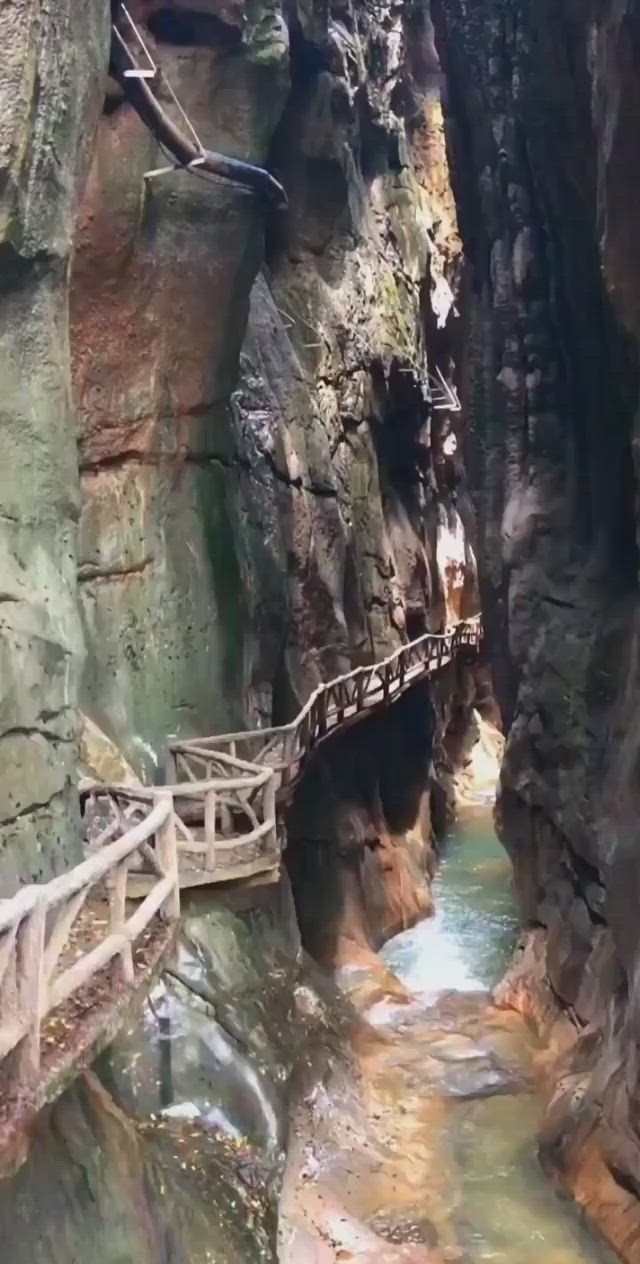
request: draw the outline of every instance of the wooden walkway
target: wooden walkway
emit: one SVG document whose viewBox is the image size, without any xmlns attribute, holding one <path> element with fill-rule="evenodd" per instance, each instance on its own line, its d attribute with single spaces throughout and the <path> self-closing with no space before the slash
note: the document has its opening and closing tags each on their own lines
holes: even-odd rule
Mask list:
<svg viewBox="0 0 640 1264">
<path fill-rule="evenodd" d="M 0 1076 L 5 1091 L 0 1096 L 0 1152 L 16 1132 L 17 1122 L 58 1093 L 66 1075 L 114 1034 L 115 1017 L 141 987 L 169 949 L 180 912 L 180 889 L 190 886 L 275 880 L 281 863 L 281 817 L 311 753 L 334 732 L 391 703 L 418 680 L 435 675 L 461 652 L 476 652 L 483 634 L 479 617 L 461 623 L 446 635 L 426 634 L 377 664 L 357 669 L 317 688 L 294 721 L 284 726 L 170 743 L 168 759 L 176 780 L 155 789 L 94 785 L 86 789 L 87 859 L 47 884 L 24 886 L 12 899 L 0 901 Z M 22 1113 L 8 1107 L 20 1101 Z"/>
<path fill-rule="evenodd" d="M 232 882 L 278 880 L 281 857 L 281 825 L 284 812 L 311 753 L 332 734 L 364 718 L 370 711 L 388 705 L 419 680 L 437 673 L 462 651 L 477 652 L 481 636 L 480 619 L 471 619 L 444 635 L 429 633 L 404 646 L 379 663 L 359 668 L 317 687 L 295 719 L 288 725 L 187 740 L 169 740 L 167 758 L 169 782 L 163 789 L 172 796 L 181 888 Z M 107 822 L 95 840 L 97 847 L 149 811 L 155 791 L 143 788 L 136 790 L 100 785 L 88 791 L 88 817 Z M 149 866 L 150 850 L 129 867 L 128 894 L 133 898 L 148 896 L 157 875 Z"/>
</svg>

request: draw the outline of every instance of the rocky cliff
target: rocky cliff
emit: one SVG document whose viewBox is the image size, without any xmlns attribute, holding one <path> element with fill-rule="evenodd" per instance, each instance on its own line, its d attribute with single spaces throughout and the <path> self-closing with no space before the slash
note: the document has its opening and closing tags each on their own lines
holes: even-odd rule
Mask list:
<svg viewBox="0 0 640 1264">
<path fill-rule="evenodd" d="M 429 371 L 449 374 L 458 351 L 460 248 L 447 166 L 433 31 L 425 4 L 282 4 L 277 0 L 133 1 L 129 10 L 189 117 L 179 115 L 165 81 L 157 89 L 162 104 L 181 127 L 191 126 L 208 147 L 276 170 L 288 190 L 289 210 L 273 210 L 241 187 L 182 170 L 144 179 L 167 160 L 108 72 L 109 16 L 107 1 L 50 15 L 24 0 L 6 17 L 10 54 L 2 68 L 3 414 L 3 678 L 17 683 L 3 695 L 0 770 L 3 886 L 49 873 L 74 854 L 76 735 L 80 710 L 116 744 L 140 775 L 160 777 L 165 736 L 290 717 L 319 678 L 383 654 L 409 635 L 476 609 L 475 563 L 457 439 L 448 417 L 429 406 Z"/>
<path fill-rule="evenodd" d="M 4 887 L 12 889 L 17 878 L 49 873 L 79 849 L 75 780 L 77 707 L 83 639 L 76 597 L 76 538 L 80 498 L 75 442 L 75 417 L 71 389 L 68 304 L 68 275 L 79 191 L 87 175 L 95 131 L 102 107 L 101 78 L 109 48 L 109 15 L 101 0 L 83 5 L 81 32 L 73 0 L 45 9 L 34 0 L 24 0 L 5 8 L 2 15 L 3 56 L 0 79 L 0 550 L 2 578 L 0 582 L 0 870 Z"/>
<path fill-rule="evenodd" d="M 503 837 L 514 862 L 517 885 L 529 930 L 502 998 L 527 1012 L 563 1059 L 556 1067 L 543 1151 L 550 1166 L 563 1173 L 626 1259 L 640 1259 L 636 971 L 637 967 L 637 543 L 636 428 L 638 377 L 637 232 L 632 154 L 637 136 L 640 16 L 634 3 L 571 3 L 438 0 L 433 7 L 447 80 L 449 140 L 460 223 L 470 267 L 466 306 L 466 388 L 474 439 L 474 478 L 480 518 L 482 583 L 503 709 L 510 722 L 499 809 Z"/>
<path fill-rule="evenodd" d="M 555 1059 L 543 1150 L 628 1260 L 640 1260 L 637 864 L 637 579 L 638 243 L 635 186 L 640 18 L 636 0 L 473 0 L 345 0 L 131 0 L 131 13 L 188 114 L 179 116 L 165 80 L 156 88 L 163 106 L 214 150 L 271 168 L 287 188 L 288 211 L 267 206 L 244 188 L 180 169 L 149 177 L 166 159 L 108 71 L 111 8 L 105 0 L 51 5 L 15 0 L 2 13 L 5 54 L 0 69 L 1 654 L 0 751 L 0 881 L 4 894 L 20 880 L 47 876 L 80 853 L 76 805 L 78 719 L 83 713 L 147 780 L 160 777 L 165 736 L 289 718 L 320 678 L 382 655 L 399 641 L 477 609 L 476 548 L 495 677 L 509 733 L 498 811 L 528 929 L 501 997 L 535 1021 Z M 319 954 L 338 962 L 345 939 L 365 948 L 427 910 L 431 813 L 447 806 L 433 791 L 432 768 L 473 695 L 467 678 L 443 680 L 441 692 L 415 691 L 383 729 L 374 721 L 317 761 L 290 814 L 291 873 L 305 936 Z M 437 369 L 462 386 L 466 453 L 479 524 L 475 541 L 456 418 L 433 409 L 428 375 Z"/>
<path fill-rule="evenodd" d="M 301 1094 L 300 1077 L 320 1080 L 330 1066 L 348 1062 L 337 1050 L 347 1039 L 353 1017 L 329 984 L 303 956 L 289 887 L 285 884 L 254 893 L 249 907 L 201 894 L 185 907 L 175 962 L 110 1049 L 53 1104 L 41 1113 L 25 1142 L 17 1170 L 0 1180 L 0 1233 L 11 1264 L 84 1264 L 99 1257 L 100 1264 L 210 1264 L 251 1264 L 276 1261 L 277 1205 L 288 1138 L 290 1104 Z"/>
<path fill-rule="evenodd" d="M 407 14 L 387 6 L 287 8 L 277 4 L 222 6 L 209 2 L 196 11 L 147 3 L 133 8 L 195 128 L 213 149 L 273 165 L 288 190 L 289 212 L 268 212 L 243 190 L 175 173 L 144 184 L 143 173 L 159 163 L 155 143 L 126 103 L 108 96 L 78 227 L 72 287 L 72 346 L 81 431 L 80 598 L 88 650 L 83 703 L 135 763 L 153 762 L 167 732 L 207 729 L 290 716 L 318 680 L 395 646 L 409 623 L 419 631 L 437 588 L 434 541 L 436 511 L 424 481 L 433 462 L 428 433 L 427 329 L 432 296 L 445 294 L 442 322 L 449 316 L 458 247 L 438 109 L 412 75 L 407 52 Z M 435 148 L 439 169 L 422 157 Z"/>
</svg>

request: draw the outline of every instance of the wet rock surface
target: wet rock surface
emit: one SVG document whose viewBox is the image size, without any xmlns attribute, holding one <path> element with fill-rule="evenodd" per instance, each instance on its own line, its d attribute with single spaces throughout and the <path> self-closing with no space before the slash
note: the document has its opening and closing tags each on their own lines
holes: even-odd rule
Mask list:
<svg viewBox="0 0 640 1264">
<path fill-rule="evenodd" d="M 437 889 L 441 922 L 409 929 L 387 945 L 380 958 L 360 950 L 336 977 L 361 1019 L 351 1037 L 355 1063 L 321 1073 L 312 1064 L 304 1094 L 295 1111 L 281 1204 L 281 1258 L 288 1264 L 347 1260 L 441 1264 L 445 1261 L 574 1264 L 611 1260 L 607 1251 L 587 1236 L 572 1209 L 558 1201 L 536 1158 L 536 1136 L 544 1105 L 536 1090 L 538 1049 L 521 1017 L 495 1007 L 482 982 L 483 971 L 492 982 L 509 952 L 517 929 L 505 871 L 482 886 L 476 873 L 499 854 L 484 808 L 484 818 L 450 839 Z M 503 941 L 501 961 L 487 952 L 497 917 L 510 918 L 510 936 Z M 485 921 L 485 953 L 479 952 L 481 941 L 467 932 L 470 911 Z M 456 984 L 449 985 L 452 962 L 457 962 Z"/>
<path fill-rule="evenodd" d="M 509 727 L 499 809 L 501 831 L 514 864 L 517 889 L 531 933 L 502 996 L 526 1013 L 564 1059 L 549 1077 L 555 1085 L 546 1150 L 549 1165 L 562 1171 L 626 1258 L 640 1259 L 640 1223 L 635 1176 L 639 1165 L 634 985 L 638 946 L 635 906 L 636 838 L 637 582 L 635 456 L 638 371 L 637 250 L 629 232 L 630 209 L 636 202 L 635 177 L 625 156 L 637 123 L 638 13 L 631 3 L 590 5 L 487 1 L 471 6 L 455 1 L 432 6 L 448 89 L 448 132 L 461 229 L 469 264 L 467 374 L 485 606 L 500 701 Z"/>
<path fill-rule="evenodd" d="M 77 807 L 73 789 L 76 759 L 75 716 L 83 645 L 76 600 L 76 529 L 79 499 L 67 324 L 68 274 L 76 206 L 87 170 L 102 102 L 101 72 L 108 53 L 108 15 L 101 0 L 93 0 L 84 8 L 82 38 L 76 39 L 75 8 L 70 0 L 40 14 L 40 5 L 24 0 L 3 13 L 3 55 L 0 75 L 0 631 L 0 892 L 11 893 L 19 880 L 47 877 L 78 854 Z"/>
<path fill-rule="evenodd" d="M 434 914 L 431 883 L 437 864 L 438 842 L 450 824 L 455 806 L 493 796 L 503 736 L 469 707 L 476 684 L 468 668 L 447 668 L 437 680 L 414 687 L 387 711 L 372 717 L 328 743 L 311 761 L 287 817 L 288 847 L 284 857 L 291 880 L 303 942 L 313 957 L 331 970 L 353 961 L 359 952 L 379 948 L 393 935 Z"/>
<path fill-rule="evenodd" d="M 489 827 L 486 805 L 470 826 L 448 841 L 437 885 L 438 916 L 397 936 L 379 956 L 346 936 L 336 985 L 304 955 L 288 883 L 232 894 L 198 892 L 187 900 L 176 957 L 134 1021 L 84 1076 L 38 1118 L 15 1173 L 0 1182 L 0 1235 L 9 1260 L 55 1264 L 134 1264 L 245 1264 L 344 1264 L 469 1264 L 490 1259 L 495 1264 L 605 1264 L 607 1256 L 585 1237 L 575 1216 L 558 1204 L 534 1154 L 542 1104 L 534 1091 L 538 1051 L 521 1017 L 493 1006 L 485 985 L 497 975 L 516 931 L 505 863 Z"/>
<path fill-rule="evenodd" d="M 327 1064 L 344 1059 L 350 1018 L 348 1007 L 302 953 L 290 893 L 286 886 L 264 890 L 244 912 L 201 894 L 187 912 L 176 958 L 146 1001 L 139 1018 L 57 1102 L 40 1113 L 17 1171 L 0 1182 L 0 1237 L 11 1264 L 89 1264 L 99 1258 L 101 1264 L 255 1264 L 276 1259 L 277 1209 L 290 1104 L 298 1077 L 314 1051 Z"/>
<path fill-rule="evenodd" d="M 144 184 L 143 173 L 163 159 L 130 107 L 108 96 L 78 225 L 72 283 L 71 338 L 80 429 L 80 602 L 88 653 L 82 693 L 85 709 L 140 772 L 153 773 L 167 732 L 201 733 L 291 717 L 317 681 L 384 653 L 450 613 L 477 609 L 475 562 L 462 503 L 451 494 L 461 480 L 461 457 L 443 452 L 450 421 L 429 415 L 428 373 L 443 357 L 459 323 L 454 306 L 460 252 L 445 155 L 438 85 L 423 63 L 431 31 L 423 6 L 254 4 L 210 7 L 211 22 L 182 18 L 180 6 L 139 2 L 130 9 L 208 146 L 257 162 L 269 160 L 288 190 L 289 213 L 268 213 L 242 190 L 178 173 Z"/>
</svg>

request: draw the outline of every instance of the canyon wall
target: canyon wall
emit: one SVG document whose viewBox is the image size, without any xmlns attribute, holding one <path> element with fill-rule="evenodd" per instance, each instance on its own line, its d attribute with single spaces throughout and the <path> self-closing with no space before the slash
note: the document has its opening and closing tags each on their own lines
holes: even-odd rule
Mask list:
<svg viewBox="0 0 640 1264">
<path fill-rule="evenodd" d="M 3 691 L 0 775 L 3 892 L 19 879 L 46 876 L 76 854 L 77 723 L 80 713 L 96 724 L 144 779 L 161 779 L 166 734 L 207 732 L 290 717 L 318 680 L 390 651 L 403 639 L 477 609 L 476 574 L 459 444 L 448 415 L 429 408 L 429 370 L 450 376 L 459 346 L 460 246 L 445 154 L 438 66 L 426 4 L 282 4 L 277 0 L 134 1 L 129 9 L 189 116 L 186 123 L 161 80 L 158 97 L 180 127 L 192 126 L 209 148 L 272 167 L 288 189 L 289 211 L 274 210 L 240 187 L 179 170 L 144 179 L 167 159 L 108 73 L 108 3 L 93 3 L 78 24 L 65 9 L 40 21 L 39 6 L 25 1 L 11 10 L 10 56 L 2 67 L 3 231 L 6 235 L 2 327 L 6 356 L 3 427 L 3 677 L 16 685 Z"/>
<path fill-rule="evenodd" d="M 424 14 L 391 6 L 239 4 L 162 5 L 145 1 L 132 9 L 196 129 L 210 148 L 274 167 L 288 191 L 289 213 L 270 210 L 239 188 L 176 172 L 144 183 L 144 172 L 162 162 L 153 139 L 115 89 L 107 101 L 80 218 L 72 283 L 72 344 L 79 415 L 83 503 L 80 531 L 81 608 L 88 650 L 83 705 L 137 768 L 152 772 L 168 732 L 202 732 L 291 717 L 317 681 L 394 648 L 408 629 L 414 633 L 445 615 L 435 550 L 439 515 L 435 463 L 429 424 L 427 367 L 446 344 L 459 254 L 437 95 L 430 90 L 428 31 Z"/>
<path fill-rule="evenodd" d="M 89 164 L 94 133 L 102 107 L 101 70 L 108 54 L 109 18 L 102 0 L 92 0 L 83 7 L 82 30 L 78 27 L 73 0 L 43 10 L 35 0 L 19 0 L 3 10 L 0 83 L 0 537 L 0 885 L 13 889 L 16 879 L 49 875 L 79 852 L 75 774 L 76 723 L 82 640 L 76 597 L 76 541 L 79 495 L 69 354 L 67 281 L 77 199 Z"/>
<path fill-rule="evenodd" d="M 345 1003 L 303 955 L 290 892 L 285 882 L 255 892 L 244 905 L 201 893 L 185 905 L 175 961 L 111 1047 L 51 1105 L 42 1111 L 24 1142 L 20 1164 L 0 1181 L 0 1237 L 11 1264 L 81 1264 L 99 1258 L 101 1264 L 206 1264 L 250 1264 L 276 1262 L 277 1206 L 287 1141 L 290 1101 L 299 1095 L 301 1074 L 310 1085 L 333 1065 L 341 1066 L 352 1018 Z"/>
<path fill-rule="evenodd" d="M 433 913 L 431 882 L 437 863 L 437 841 L 446 834 L 468 790 L 477 793 L 486 775 L 490 794 L 498 774 L 502 744 L 501 734 L 473 706 L 482 702 L 475 668 L 460 658 L 440 672 L 437 679 L 416 684 L 389 709 L 376 713 L 336 736 L 312 755 L 285 821 L 288 843 L 285 859 L 294 894 L 303 943 L 314 959 L 333 969 L 358 959 L 364 962 L 391 937 Z"/>
<path fill-rule="evenodd" d="M 447 82 L 447 129 L 460 222 L 467 257 L 465 386 L 472 432 L 485 610 L 503 711 L 510 723 L 498 808 L 502 834 L 512 859 L 528 930 L 501 998 L 526 1012 L 561 1058 L 548 1082 L 555 1084 L 541 1151 L 547 1163 L 563 1174 L 625 1258 L 640 1260 L 638 1002 L 637 715 L 638 711 L 637 576 L 638 243 L 634 160 L 638 134 L 640 15 L 634 2 L 599 3 L 437 0 L 433 7 Z"/>
</svg>

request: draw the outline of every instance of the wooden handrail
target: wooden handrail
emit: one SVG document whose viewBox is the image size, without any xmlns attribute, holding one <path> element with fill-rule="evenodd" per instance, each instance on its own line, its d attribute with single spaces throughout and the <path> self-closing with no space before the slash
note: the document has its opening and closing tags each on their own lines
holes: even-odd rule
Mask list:
<svg viewBox="0 0 640 1264">
<path fill-rule="evenodd" d="M 185 741 L 175 740 L 170 743 L 170 752 L 202 755 L 215 752 L 220 756 L 219 746 L 256 739 L 266 741 L 276 736 L 285 736 L 298 733 L 304 721 L 320 697 L 333 691 L 337 687 L 364 679 L 368 675 L 380 675 L 420 649 L 433 646 L 448 648 L 452 654 L 456 647 L 464 642 L 465 633 L 470 637 L 470 643 L 479 644 L 482 633 L 481 616 L 475 616 L 459 623 L 454 629 L 445 633 L 426 632 L 414 640 L 399 647 L 387 657 L 374 664 L 356 668 L 327 682 L 321 682 L 310 695 L 295 719 L 284 725 L 253 730 L 247 730 Z M 384 680 L 380 678 L 379 690 L 384 693 Z M 424 674 L 430 674 L 427 667 Z"/>
<path fill-rule="evenodd" d="M 77 993 L 115 958 L 119 957 L 124 980 L 130 986 L 135 980 L 132 946 L 157 914 L 168 921 L 176 921 L 179 915 L 179 879 L 173 796 L 169 791 L 153 791 L 154 801 L 144 819 L 64 874 L 47 883 L 29 885 L 0 905 L 0 1059 L 16 1051 L 15 1074 L 18 1082 L 39 1077 L 41 1061 L 41 1024 L 49 1013 Z M 91 892 L 106 880 L 113 881 L 113 890 L 120 893 L 118 900 L 109 899 L 111 914 L 108 933 L 102 933 L 103 919 L 91 920 L 90 929 L 98 938 L 71 963 L 60 964 L 74 924 Z M 131 917 L 126 916 L 125 901 L 127 869 L 134 856 L 150 839 L 155 839 L 160 871 L 147 898 Z"/>
<path fill-rule="evenodd" d="M 285 725 L 236 732 L 202 738 L 170 741 L 169 749 L 172 760 L 186 770 L 192 779 L 186 784 L 185 797 L 207 799 L 207 794 L 220 790 L 219 782 L 210 779 L 214 765 L 221 763 L 233 768 L 240 764 L 244 770 L 262 768 L 266 774 L 261 809 L 264 815 L 264 834 L 271 830 L 277 838 L 276 795 L 280 790 L 280 803 L 288 795 L 301 773 L 307 756 L 326 736 L 374 706 L 385 705 L 416 680 L 440 670 L 465 645 L 478 647 L 482 633 L 481 619 L 475 616 L 444 633 L 428 632 L 395 650 L 380 662 L 356 668 L 315 688 L 294 720 Z M 238 811 L 246 817 L 243 835 L 232 832 L 230 819 L 224 819 L 220 802 L 203 809 L 205 843 L 186 840 L 181 846 L 184 851 L 206 853 L 217 872 L 216 849 L 256 840 L 256 817 L 249 805 L 238 802 Z M 249 758 L 241 761 L 236 757 L 236 747 L 244 743 Z M 232 747 L 233 755 L 226 754 L 225 747 Z M 220 880 L 224 877 L 224 869 L 219 869 Z M 215 812 L 220 814 L 220 830 Z"/>
<path fill-rule="evenodd" d="M 199 867 L 206 881 L 224 881 L 229 872 L 228 857 L 240 850 L 241 859 L 232 861 L 231 872 L 245 875 L 276 868 L 279 860 L 277 791 L 289 791 L 301 772 L 306 757 L 319 741 L 368 710 L 390 701 L 422 676 L 431 675 L 451 660 L 458 648 L 479 646 L 482 633 L 480 618 L 473 618 L 444 634 L 428 633 L 399 648 L 381 662 L 360 667 L 316 687 L 294 720 L 286 725 L 171 743 L 170 750 L 193 780 L 149 788 L 93 783 L 83 790 L 84 797 L 109 800 L 114 819 L 97 839 L 97 850 L 67 872 L 47 883 L 30 885 L 0 904 L 0 1060 L 15 1051 L 18 1076 L 40 1074 L 40 1031 L 43 1020 L 113 962 L 127 989 L 135 983 L 134 943 L 157 915 L 170 922 L 179 917 L 180 895 L 179 857 Z M 72 928 L 92 890 L 105 882 L 108 886 L 110 920 L 75 961 L 63 961 Z M 150 865 L 144 897 L 134 913 L 128 915 L 126 902 L 128 870 L 135 856 Z M 238 743 L 257 743 L 260 749 L 247 760 L 235 754 Z M 190 828 L 195 801 L 204 832 L 199 838 Z M 127 827 L 127 820 L 142 811 L 143 819 Z M 226 775 L 210 775 L 222 766 Z M 112 839 L 119 827 L 125 831 Z"/>
<path fill-rule="evenodd" d="M 269 778 L 273 770 L 254 764 L 251 776 L 240 778 L 236 777 L 199 779 L 195 781 L 168 784 L 158 788 L 170 793 L 173 798 L 178 799 L 200 798 L 206 790 L 246 790 L 261 787 Z M 154 789 L 150 787 L 135 787 L 95 781 L 85 783 L 82 793 L 83 797 L 115 795 L 122 798 L 143 803 L 153 800 Z M 199 750 L 193 753 L 200 754 Z"/>
<path fill-rule="evenodd" d="M 154 806 L 148 816 L 141 822 L 129 830 L 119 839 L 84 861 L 65 874 L 59 876 L 40 888 L 42 898 L 47 909 L 54 907 L 62 901 L 76 894 L 82 887 L 94 885 L 102 879 L 119 863 L 136 852 L 141 843 L 153 836 L 162 824 L 166 822 L 173 810 L 171 795 L 167 793 L 165 798 Z"/>
</svg>

